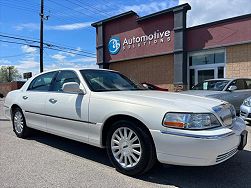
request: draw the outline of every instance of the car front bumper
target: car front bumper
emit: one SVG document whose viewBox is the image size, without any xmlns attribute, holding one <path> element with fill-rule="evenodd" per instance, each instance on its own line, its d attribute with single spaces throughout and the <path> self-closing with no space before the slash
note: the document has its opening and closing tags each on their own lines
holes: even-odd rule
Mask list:
<svg viewBox="0 0 251 188">
<path fill-rule="evenodd" d="M 238 152 L 238 148 L 241 149 L 246 145 L 245 141 L 243 142 L 241 138 L 243 133 L 247 133 L 245 129 L 246 127 L 245 122 L 240 118 L 236 118 L 231 127 L 232 128 L 223 127 L 216 129 L 200 131 L 196 131 L 178 130 L 168 129 L 165 131 L 161 131 L 151 130 L 152 135 L 155 143 L 156 151 L 158 160 L 162 163 L 178 165 L 191 166 L 208 166 L 217 164 L 222 162 L 232 157 L 236 153 Z M 243 146 L 240 148 L 239 146 L 242 141 Z"/>
<path fill-rule="evenodd" d="M 245 106 L 246 105 L 241 105 L 240 110 L 240 117 L 245 120 L 251 121 L 251 107 Z"/>
</svg>

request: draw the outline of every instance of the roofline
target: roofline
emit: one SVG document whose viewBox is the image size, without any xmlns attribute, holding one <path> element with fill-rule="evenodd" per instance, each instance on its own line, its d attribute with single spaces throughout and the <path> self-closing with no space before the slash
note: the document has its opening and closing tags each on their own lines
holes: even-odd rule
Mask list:
<svg viewBox="0 0 251 188">
<path fill-rule="evenodd" d="M 145 20 L 161 15 L 166 14 L 171 12 L 180 11 L 185 9 L 186 10 L 190 10 L 191 8 L 191 7 L 188 3 L 184 3 L 186 4 L 183 4 L 173 7 L 151 14 L 141 17 L 139 17 L 136 12 L 135 12 L 131 10 L 127 12 L 117 15 L 114 16 L 91 24 L 91 26 L 96 27 L 103 24 L 103 23 L 112 21 L 122 17 L 132 15 L 136 15 L 138 16 L 137 20 L 137 21 L 141 21 Z"/>
<path fill-rule="evenodd" d="M 190 10 L 191 8 L 191 7 L 188 3 L 184 3 L 186 4 L 183 4 L 173 7 L 157 12 L 141 17 L 138 18 L 137 21 L 141 21 L 155 17 L 161 15 L 166 14 L 168 13 L 177 11 L 185 9 L 186 10 Z"/>
<path fill-rule="evenodd" d="M 215 21 L 203 24 L 190 27 L 186 28 L 189 30 L 195 29 L 207 26 L 211 26 L 214 25 L 228 22 L 242 19 L 249 18 L 251 17 L 251 12 L 250 14 L 240 15 L 241 16 L 231 17 L 226 19 L 220 20 Z"/>
<path fill-rule="evenodd" d="M 103 23 L 107 22 L 112 21 L 119 18 L 131 15 L 137 15 L 137 13 L 131 10 L 126 12 L 125 12 L 114 16 L 103 20 L 101 20 L 91 24 L 91 26 L 96 27 L 102 24 Z"/>
</svg>

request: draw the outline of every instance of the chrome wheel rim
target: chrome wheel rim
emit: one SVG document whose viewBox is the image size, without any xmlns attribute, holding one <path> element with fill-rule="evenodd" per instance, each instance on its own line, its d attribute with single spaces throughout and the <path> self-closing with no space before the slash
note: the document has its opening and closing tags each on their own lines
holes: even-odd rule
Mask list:
<svg viewBox="0 0 251 188">
<path fill-rule="evenodd" d="M 112 153 L 117 162 L 124 168 L 129 168 L 133 167 L 137 165 L 141 158 L 142 152 L 141 144 L 139 139 L 135 132 L 129 128 L 125 127 L 121 127 L 116 130 L 113 134 L 111 140 L 111 147 Z"/>
<path fill-rule="evenodd" d="M 15 131 L 20 134 L 21 132 L 22 134 L 24 123 L 23 117 L 21 113 L 21 112 L 17 111 L 14 116 L 13 118 Z"/>
</svg>

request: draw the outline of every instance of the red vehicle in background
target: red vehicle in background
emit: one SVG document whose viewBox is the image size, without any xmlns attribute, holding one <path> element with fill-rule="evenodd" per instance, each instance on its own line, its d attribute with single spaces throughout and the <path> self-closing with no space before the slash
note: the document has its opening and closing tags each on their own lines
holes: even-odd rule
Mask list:
<svg viewBox="0 0 251 188">
<path fill-rule="evenodd" d="M 145 83 L 141 83 L 144 87 L 150 90 L 166 91 L 168 91 L 168 89 L 162 88 L 152 84 L 144 82 Z"/>
</svg>

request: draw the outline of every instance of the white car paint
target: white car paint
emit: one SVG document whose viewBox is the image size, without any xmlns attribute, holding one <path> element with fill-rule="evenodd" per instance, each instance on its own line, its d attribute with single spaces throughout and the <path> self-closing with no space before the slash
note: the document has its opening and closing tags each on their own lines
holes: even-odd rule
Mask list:
<svg viewBox="0 0 251 188">
<path fill-rule="evenodd" d="M 246 126 L 243 120 L 237 117 L 233 121 L 232 126 L 224 126 L 222 121 L 218 114 L 214 112 L 212 108 L 225 103 L 219 100 L 183 94 L 157 91 L 124 91 L 92 92 L 82 77 L 78 69 L 64 69 L 75 71 L 81 82 L 80 87 L 84 90 L 84 94 L 57 93 L 55 92 L 41 92 L 27 91 L 28 86 L 34 78 L 29 80 L 20 90 L 13 91 L 8 94 L 5 100 L 4 108 L 7 117 L 11 118 L 11 107 L 16 104 L 22 109 L 27 122 L 27 126 L 47 132 L 79 141 L 100 147 L 105 147 L 102 143 L 102 136 L 103 126 L 107 119 L 116 115 L 127 115 L 135 118 L 142 122 L 149 130 L 153 139 L 155 145 L 157 157 L 160 162 L 169 164 L 201 166 L 213 165 L 225 161 L 234 155 L 241 140 L 240 135 Z M 169 128 L 162 126 L 164 115 L 168 112 L 213 113 L 221 123 L 222 127 L 215 128 L 207 130 L 186 130 Z M 226 154 L 230 154 L 221 160 L 217 161 L 217 157 Z M 48 102 L 51 99 L 58 100 L 55 104 Z M 28 96 L 27 100 L 23 100 L 23 96 Z"/>
</svg>

